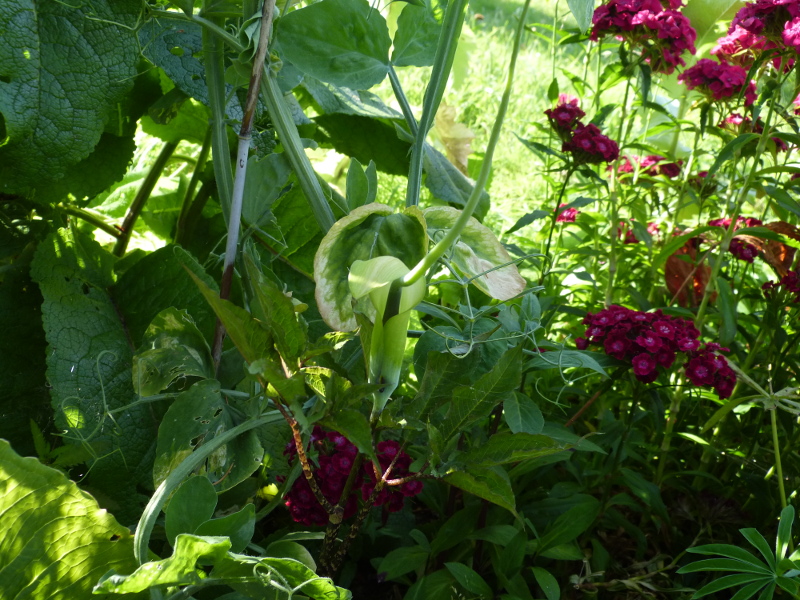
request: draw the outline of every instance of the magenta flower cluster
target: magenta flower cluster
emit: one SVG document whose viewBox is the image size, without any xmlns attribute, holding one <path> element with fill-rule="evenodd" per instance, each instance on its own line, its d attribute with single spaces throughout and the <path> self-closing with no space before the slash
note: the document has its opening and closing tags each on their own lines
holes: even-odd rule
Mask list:
<svg viewBox="0 0 800 600">
<path fill-rule="evenodd" d="M 738 11 L 731 24 L 729 34 L 737 27 L 773 42 L 781 42 L 787 46 L 800 51 L 800 4 L 795 0 L 756 0 L 756 2 L 746 4 Z"/>
<path fill-rule="evenodd" d="M 632 46 L 640 47 L 643 57 L 654 72 L 671 74 L 677 66 L 685 66 L 685 61 L 680 57 L 687 49 L 691 54 L 695 54 L 696 33 L 690 22 L 678 9 L 681 5 L 680 0 L 670 0 L 666 8 L 657 0 L 611 0 L 596 9 L 593 16 L 593 27 L 589 38 L 595 41 L 608 34 L 615 35 L 620 39 L 630 42 Z"/>
<path fill-rule="evenodd" d="M 788 271 L 786 275 L 782 276 L 778 282 L 766 282 L 762 287 L 764 294 L 768 299 L 772 299 L 782 295 L 787 296 L 787 302 L 796 303 L 800 303 L 800 272 L 794 271 Z"/>
<path fill-rule="evenodd" d="M 315 480 L 323 495 L 334 506 L 339 502 L 349 475 L 358 455 L 358 449 L 345 436 L 335 431 L 325 432 L 316 425 L 311 436 L 311 446 L 318 451 L 318 467 L 314 475 Z M 307 525 L 323 526 L 327 524 L 329 516 L 317 500 L 306 478 L 301 475 L 287 494 L 285 503 L 294 521 Z M 368 461 L 363 470 L 367 473 L 358 472 L 350 494 L 346 500 L 343 515 L 345 519 L 354 515 L 358 506 L 357 498 L 359 490 L 361 497 L 366 501 L 376 485 L 371 465 Z M 389 511 L 401 510 L 403 497 L 416 495 L 422 490 L 422 483 L 416 479 L 401 485 L 398 492 L 383 489 L 379 495 L 376 505 L 381 505 L 389 501 Z M 384 471 L 400 448 L 397 442 L 386 441 L 378 443 L 379 460 Z M 410 457 L 403 452 L 392 471 L 392 479 L 409 475 Z M 284 451 L 291 465 L 298 452 L 293 442 L 289 442 Z M 384 456 L 392 456 L 387 461 Z"/>
<path fill-rule="evenodd" d="M 634 172 L 636 164 L 638 164 L 640 174 L 653 177 L 663 175 L 669 178 L 679 177 L 682 161 L 677 162 L 670 162 L 665 157 L 657 155 L 649 155 L 644 157 L 634 156 L 628 158 L 626 156 L 618 168 L 618 174 L 626 174 Z"/>
<path fill-rule="evenodd" d="M 740 66 L 723 63 L 708 59 L 700 59 L 694 66 L 688 69 L 678 76 L 678 80 L 685 83 L 689 90 L 697 89 L 712 100 L 719 101 L 737 97 L 744 90 L 745 106 L 750 106 L 757 97 L 755 81 L 747 82 L 747 70 Z"/>
<path fill-rule="evenodd" d="M 581 212 L 574 208 L 573 206 L 562 211 L 560 211 L 556 219 L 556 223 L 572 223 L 576 221 L 577 215 Z M 567 205 L 565 203 L 561 203 L 558 208 L 562 208 Z"/>
<path fill-rule="evenodd" d="M 749 263 L 753 263 L 759 252 L 757 247 L 740 239 L 732 238 L 729 248 L 729 252 L 738 259 Z M 761 220 L 754 218 L 750 218 L 738 217 L 735 229 L 737 229 L 742 225 L 745 227 L 755 227 L 763 224 Z M 728 228 L 732 222 L 730 218 L 711 219 L 708 223 L 709 226 L 714 226 Z"/>
<path fill-rule="evenodd" d="M 544 111 L 553 129 L 562 141 L 562 151 L 572 153 L 575 165 L 586 164 L 596 164 L 604 162 L 611 162 L 617 159 L 619 155 L 619 149 L 617 143 L 601 133 L 598 127 L 593 124 L 584 125 L 580 120 L 586 114 L 579 108 L 579 102 L 576 97 L 565 94 L 560 94 L 555 108 Z"/>
<path fill-rule="evenodd" d="M 698 331 L 690 321 L 663 314 L 660 310 L 648 313 L 614 305 L 595 314 L 588 313 L 582 323 L 587 326 L 585 337 L 575 339 L 578 349 L 586 349 L 591 344 L 602 345 L 606 354 L 620 360 L 631 361 L 635 377 L 643 383 L 652 383 L 659 375 L 658 366 L 669 369 L 675 361 L 678 351 L 687 355 L 686 374 L 690 381 L 696 385 L 714 388 L 721 398 L 728 398 L 735 383 L 735 375 L 726 362 L 716 351 L 723 350 L 718 344 L 710 343 L 701 348 Z"/>
</svg>

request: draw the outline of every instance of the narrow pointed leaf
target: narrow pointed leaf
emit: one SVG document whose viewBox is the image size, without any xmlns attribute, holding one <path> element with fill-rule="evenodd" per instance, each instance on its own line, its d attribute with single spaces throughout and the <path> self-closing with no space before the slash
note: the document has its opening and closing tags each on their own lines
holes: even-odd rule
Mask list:
<svg viewBox="0 0 800 600">
<path fill-rule="evenodd" d="M 694 594 L 691 598 L 700 598 L 712 593 L 715 593 L 728 588 L 739 585 L 752 583 L 757 581 L 765 583 L 771 581 L 771 577 L 766 577 L 762 575 L 745 573 L 725 576 L 710 583 L 703 587 Z"/>
</svg>

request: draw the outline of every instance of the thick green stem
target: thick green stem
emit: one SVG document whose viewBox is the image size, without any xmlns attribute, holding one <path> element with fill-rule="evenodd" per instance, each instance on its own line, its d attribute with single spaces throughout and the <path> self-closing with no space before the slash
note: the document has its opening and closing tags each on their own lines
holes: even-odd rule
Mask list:
<svg viewBox="0 0 800 600">
<path fill-rule="evenodd" d="M 136 222 L 160 177 L 169 159 L 177 146 L 177 143 L 166 142 L 144 180 L 130 206 L 121 226 L 121 230 L 113 250 L 113 254 L 118 257 L 122 257 L 125 253 Z"/>
<path fill-rule="evenodd" d="M 468 0 L 451 0 L 447 5 L 429 82 L 424 97 L 422 114 L 412 150 L 406 199 L 406 206 L 418 206 L 421 187 L 423 158 L 425 150 L 425 140 L 432 125 L 447 83 L 452 66 L 458 42 L 463 25 Z"/>
<path fill-rule="evenodd" d="M 447 233 L 409 273 L 402 279 L 402 285 L 407 286 L 412 284 L 425 274 L 450 248 L 456 241 L 467 224 L 477 206 L 489 176 L 493 155 L 498 142 L 509 103 L 512 89 L 515 69 L 530 0 L 526 0 L 523 8 L 515 35 L 514 44 L 509 65 L 506 85 L 486 149 L 480 172 L 465 207 L 452 227 Z M 420 122 L 420 136 L 424 125 Z"/>
<path fill-rule="evenodd" d="M 207 160 L 211 150 L 211 137 L 212 131 L 210 126 L 206 132 L 202 146 L 196 162 L 192 177 L 186 191 L 177 222 L 173 241 L 178 244 L 184 237 L 190 211 L 197 187 L 200 183 Z"/>
<path fill-rule="evenodd" d="M 418 125 L 414 116 L 407 98 L 402 88 L 398 77 L 393 65 L 390 64 L 388 73 L 390 82 L 395 96 L 400 106 L 404 117 L 412 135 L 416 137 L 418 133 Z"/>
<path fill-rule="evenodd" d="M 210 124 L 212 132 L 212 154 L 214 171 L 220 203 L 226 222 L 229 218 L 230 210 L 229 203 L 232 196 L 233 182 L 230 159 L 230 153 L 225 121 L 224 74 L 222 39 L 217 31 L 210 28 L 206 23 L 202 30 L 202 44 L 204 55 L 205 72 L 211 113 Z"/>
<path fill-rule="evenodd" d="M 781 460 L 781 453 L 778 436 L 777 425 L 777 407 L 770 410 L 771 426 L 773 443 L 775 458 L 775 465 L 778 481 L 781 504 L 782 508 L 786 508 L 787 504 Z"/>
<path fill-rule="evenodd" d="M 322 232 L 326 234 L 335 222 L 335 218 L 321 187 L 315 172 L 305 152 L 297 130 L 286 105 L 273 73 L 266 67 L 267 71 L 261 81 L 262 99 L 266 104 L 285 153 L 298 179 L 301 188 L 310 206 L 313 215 Z"/>
<path fill-rule="evenodd" d="M 89 223 L 95 227 L 114 237 L 119 238 L 121 234 L 121 231 L 105 221 L 102 217 L 88 210 L 68 205 L 61 205 L 62 210 L 66 213 Z"/>
</svg>

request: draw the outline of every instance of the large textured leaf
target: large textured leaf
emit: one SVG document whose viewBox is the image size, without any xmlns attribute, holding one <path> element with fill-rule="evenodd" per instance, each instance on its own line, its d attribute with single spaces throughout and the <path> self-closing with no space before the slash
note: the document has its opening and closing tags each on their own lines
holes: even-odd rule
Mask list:
<svg viewBox="0 0 800 600">
<path fill-rule="evenodd" d="M 322 113 L 327 114 L 335 113 L 379 119 L 403 120 L 402 114 L 388 106 L 376 95 L 368 91 L 352 89 L 338 86 L 315 79 L 311 77 L 306 77 L 302 85 L 311 95 Z"/>
<path fill-rule="evenodd" d="M 207 343 L 189 315 L 183 311 L 171 307 L 158 314 L 145 333 L 141 349 L 133 358 L 133 374 L 132 379 L 134 388 L 140 396 L 155 395 L 168 387 L 172 382 L 180 377 L 192 376 L 207 378 L 214 377 L 213 360 Z"/>
<path fill-rule="evenodd" d="M 6 0 L 0 4 L 0 21 L 3 25 L 3 43 L 0 47 L 0 112 L 3 116 L 8 140 L 0 149 L 0 190 L 7 192 L 23 190 L 41 184 L 43 178 L 57 180 L 72 166 L 88 156 L 96 146 L 112 113 L 118 109 L 117 104 L 133 84 L 139 52 L 136 36 L 132 27 L 142 7 L 137 0 L 96 0 L 90 3 L 67 3 L 54 0 Z"/>
<path fill-rule="evenodd" d="M 591 27 L 594 10 L 595 0 L 568 0 L 568 5 L 582 33 L 585 33 Z"/>
<path fill-rule="evenodd" d="M 393 256 L 400 259 L 410 269 L 425 256 L 427 249 L 427 239 L 423 220 L 419 211 L 414 208 L 407 209 L 404 213 L 395 214 L 393 209 L 386 205 L 373 203 L 355 209 L 346 217 L 338 221 L 325 236 L 316 253 L 314 264 L 314 274 L 316 282 L 316 299 L 323 319 L 334 329 L 346 331 L 355 329 L 356 323 L 351 302 L 352 296 L 348 279 L 350 268 L 356 260 L 367 261 L 378 256 Z"/>
<path fill-rule="evenodd" d="M 5 600 L 15 600 L 47 598 L 51 600 L 90 600 L 92 586 L 109 569 L 131 570 L 136 564 L 133 554 L 133 538 L 129 530 L 118 523 L 109 513 L 99 508 L 95 500 L 66 478 L 61 472 L 43 465 L 33 458 L 20 458 L 5 440 L 0 440 L 0 522 L 3 532 L 0 542 L 0 596 Z"/>
<path fill-rule="evenodd" d="M 254 557 L 230 553 L 231 541 L 222 537 L 206 537 L 184 534 L 178 536 L 173 556 L 164 560 L 145 563 L 129 576 L 112 575 L 96 587 L 96 592 L 113 593 L 129 593 L 170 586 L 198 584 L 208 577 L 230 583 L 236 589 L 244 588 L 251 597 L 270 597 L 267 590 L 271 590 L 270 580 L 282 581 L 314 600 L 346 600 L 352 597 L 348 591 L 335 586 L 330 579 L 320 578 L 304 563 L 291 558 Z M 209 576 L 197 565 L 201 559 L 204 566 L 214 566 Z"/>
<path fill-rule="evenodd" d="M 504 354 L 494 370 L 484 375 L 471 386 L 463 386 L 456 389 L 453 395 L 453 400 L 440 428 L 442 435 L 445 440 L 458 433 L 476 421 L 489 415 L 494 407 L 518 388 L 521 376 L 521 362 L 522 350 L 521 346 L 515 346 Z"/>
<path fill-rule="evenodd" d="M 48 345 L 47 377 L 51 386 L 51 399 L 57 426 L 67 431 L 65 440 L 77 444 L 93 443 L 97 457 L 87 478 L 89 483 L 110 499 L 109 506 L 121 520 L 135 518 L 141 498 L 136 489 L 137 482 L 149 487 L 156 422 L 153 418 L 152 406 L 138 405 L 123 409 L 112 416 L 109 411 L 127 406 L 137 399 L 131 383 L 132 346 L 118 311 L 107 291 L 113 282 L 113 258 L 92 239 L 61 228 L 46 238 L 38 247 L 32 266 L 32 277 L 38 282 L 43 296 L 42 317 Z"/>
<path fill-rule="evenodd" d="M 475 219 L 471 217 L 454 249 L 452 262 L 464 276 L 471 278 L 474 285 L 492 297 L 501 300 L 508 300 L 523 292 L 525 288 L 525 281 L 519 274 L 516 265 L 510 263 L 511 257 L 493 233 Z M 423 213 L 427 222 L 429 235 L 434 239 L 450 230 L 462 211 L 449 207 L 440 207 L 428 207 Z"/>
<path fill-rule="evenodd" d="M 200 278 L 208 286 L 216 290 L 216 285 L 212 278 L 207 275 L 200 264 L 188 253 L 180 247 L 166 246 L 142 258 L 122 275 L 114 289 L 113 296 L 129 330 L 132 343 L 138 347 L 146 330 L 157 315 L 163 310 L 169 307 L 185 310 L 192 318 L 207 341 L 212 339 L 215 321 L 213 312 L 188 274 L 189 271 Z"/>
<path fill-rule="evenodd" d="M 322 0 L 322 1 L 292 12 L 280 19 L 276 27 L 276 39 L 284 56 L 300 70 L 328 83 L 355 89 L 367 89 L 381 82 L 388 72 L 389 62 L 388 54 L 391 43 L 386 23 L 382 15 L 364 0 Z"/>
<path fill-rule="evenodd" d="M 426 174 L 425 185 L 435 197 L 446 202 L 462 207 L 466 206 L 468 200 L 474 189 L 474 182 L 460 171 L 447 157 L 431 146 L 426 143 L 423 161 L 423 167 Z M 484 189 L 481 193 L 480 200 L 474 214 L 479 219 L 483 219 L 490 209 L 490 196 Z"/>
<path fill-rule="evenodd" d="M 166 412 L 158 431 L 158 442 L 153 473 L 154 485 L 158 486 L 196 447 L 234 427 L 235 423 L 230 409 L 220 393 L 219 383 L 214 380 L 205 380 L 197 383 L 177 398 Z M 213 453 L 206 462 L 205 473 L 215 484 L 218 491 L 229 489 L 251 475 L 259 465 L 263 456 L 263 450 L 254 430 L 250 430 Z"/>
</svg>

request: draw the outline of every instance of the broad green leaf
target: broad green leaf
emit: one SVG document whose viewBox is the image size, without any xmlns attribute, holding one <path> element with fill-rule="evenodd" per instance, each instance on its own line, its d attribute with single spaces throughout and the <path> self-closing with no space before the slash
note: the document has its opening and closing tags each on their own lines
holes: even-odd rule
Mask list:
<svg viewBox="0 0 800 600">
<path fill-rule="evenodd" d="M 92 153 L 113 113 L 119 109 L 118 104 L 133 85 L 139 50 L 134 27 L 142 6 L 135 0 L 98 0 L 90 4 L 24 0 L 6 0 L 0 4 L 0 22 L 4 24 L 0 61 L 3 76 L 0 85 L 0 112 L 3 118 L 6 139 L 0 150 L 0 192 L 19 192 L 61 177 L 72 167 Z"/>
<path fill-rule="evenodd" d="M 598 516 L 600 509 L 600 502 L 593 497 L 587 496 L 578 504 L 559 516 L 554 522 L 549 525 L 538 541 L 537 553 L 541 553 L 546 550 L 573 540 L 589 528 Z"/>
<path fill-rule="evenodd" d="M 597 353 L 575 350 L 562 350 L 558 349 L 535 357 L 529 361 L 524 366 L 524 370 L 540 370 L 574 368 L 585 368 L 590 369 L 608 378 L 608 375 L 597 358 L 606 359 L 610 358 Z"/>
<path fill-rule="evenodd" d="M 453 250 L 452 262 L 462 275 L 469 278 L 474 285 L 491 297 L 501 300 L 511 299 L 523 292 L 525 288 L 525 281 L 519 274 L 516 265 L 512 263 L 510 256 L 493 232 L 472 217 L 463 231 Z M 423 211 L 431 239 L 437 240 L 451 229 L 461 212 L 451 207 L 431 207 Z"/>
<path fill-rule="evenodd" d="M 422 259 L 427 251 L 427 239 L 424 222 L 419 211 L 412 207 L 404 213 L 397 213 L 389 206 L 373 203 L 355 209 L 347 216 L 337 222 L 325 236 L 316 253 L 314 264 L 314 274 L 316 282 L 316 300 L 322 316 L 326 323 L 335 330 L 348 331 L 355 329 L 356 323 L 351 302 L 352 297 L 348 277 L 352 265 L 356 260 L 367 261 L 378 256 L 393 256 L 400 259 L 409 270 Z"/>
<path fill-rule="evenodd" d="M 770 568 L 774 570 L 776 567 L 776 562 L 775 557 L 772 553 L 766 540 L 763 535 L 753 528 L 744 528 L 739 531 L 747 540 L 751 544 L 756 547 L 765 559 Z"/>
<path fill-rule="evenodd" d="M 315 117 L 314 121 L 319 127 L 314 139 L 323 146 L 331 146 L 338 152 L 356 159 L 363 164 L 374 162 L 378 171 L 394 175 L 407 175 L 409 167 L 409 158 L 410 144 L 396 136 L 396 124 L 400 122 L 396 116 L 392 119 L 367 117 L 347 114 L 325 114 Z"/>
<path fill-rule="evenodd" d="M 521 363 L 522 349 L 521 345 L 508 350 L 499 361 L 495 369 L 484 375 L 471 386 L 461 386 L 454 391 L 452 403 L 440 428 L 442 435 L 445 440 L 460 432 L 476 421 L 489 415 L 495 406 L 511 395 L 512 391 L 518 388 L 521 376 Z"/>
<path fill-rule="evenodd" d="M 445 202 L 464 208 L 474 188 L 474 181 L 465 175 L 444 155 L 426 142 L 423 160 L 423 168 L 426 174 L 425 185 L 435 197 Z M 475 219 L 471 220 L 477 223 L 479 219 L 483 219 L 489 211 L 490 205 L 490 198 L 488 193 L 483 189 L 478 205 L 475 210 L 474 215 Z"/>
<path fill-rule="evenodd" d="M 172 106 L 169 114 L 168 119 L 163 122 L 158 122 L 153 119 L 154 110 L 150 111 L 148 115 L 143 116 L 140 122 L 144 132 L 165 142 L 178 143 L 185 140 L 198 144 L 202 144 L 208 129 L 208 122 L 210 118 L 210 109 L 199 101 L 192 98 L 188 98 L 179 105 Z M 147 207 L 152 200 L 148 200 Z M 166 120 L 167 116 L 162 117 Z"/>
<path fill-rule="evenodd" d="M 245 260 L 245 267 L 254 289 L 256 302 L 253 310 L 270 332 L 281 356 L 288 361 L 297 359 L 306 349 L 308 342 L 304 324 L 299 321 L 292 299 L 279 289 L 271 279 L 264 276 L 252 260 L 248 256 Z"/>
<path fill-rule="evenodd" d="M 422 376 L 417 393 L 413 400 L 405 404 L 403 411 L 403 416 L 414 419 L 424 420 L 442 404 L 452 399 L 452 393 L 455 388 L 464 385 L 464 375 L 472 373 L 479 358 L 478 353 L 472 353 L 463 358 L 459 358 L 447 352 L 428 352 L 426 367 Z M 416 369 L 417 378 L 420 379 L 420 370 Z M 418 346 L 421 340 L 417 341 Z"/>
<path fill-rule="evenodd" d="M 0 539 L 0 597 L 7 600 L 47 598 L 53 600 L 90 600 L 92 586 L 109 569 L 134 569 L 136 564 L 133 554 L 133 537 L 127 527 L 122 526 L 105 510 L 99 508 L 95 500 L 59 471 L 45 466 L 34 458 L 22 458 L 13 451 L 7 441 L 0 439 L 0 520 L 3 526 L 3 535 Z"/>
<path fill-rule="evenodd" d="M 275 28 L 276 41 L 283 55 L 301 71 L 328 83 L 359 90 L 368 89 L 382 81 L 388 72 L 391 41 L 384 17 L 364 0 L 322 0 L 322 1 L 291 12 L 280 19 Z"/>
<path fill-rule="evenodd" d="M 508 475 L 502 467 L 485 467 L 469 466 L 466 471 L 451 471 L 442 479 L 447 483 L 504 508 L 516 515 L 515 498 Z"/>
<path fill-rule="evenodd" d="M 247 362 L 252 364 L 274 353 L 272 336 L 265 325 L 261 323 L 245 310 L 226 300 L 221 299 L 217 293 L 206 285 L 200 278 L 190 272 L 191 277 L 224 326 L 228 335 Z"/>
<path fill-rule="evenodd" d="M 197 276 L 208 286 L 214 290 L 219 289 L 213 279 L 206 274 L 202 267 L 188 252 L 177 246 L 166 246 L 144 257 L 127 270 L 119 279 L 113 291 L 113 298 L 124 319 L 134 345 L 138 347 L 146 330 L 161 311 L 170 307 L 185 310 L 191 317 L 206 340 L 213 339 L 215 320 L 214 312 L 205 300 L 190 276 L 189 272 Z"/>
<path fill-rule="evenodd" d="M 475 571 L 466 565 L 461 563 L 453 562 L 446 562 L 445 566 L 461 586 L 470 593 L 475 594 L 482 598 L 493 598 L 493 593 L 492 589 L 483 578 Z"/>
<path fill-rule="evenodd" d="M 625 482 L 634 494 L 650 509 L 660 516 L 665 521 L 669 521 L 669 516 L 665 505 L 661 497 L 660 488 L 655 484 L 646 480 L 642 475 L 632 470 L 625 468 L 621 468 L 621 473 Z"/>
<path fill-rule="evenodd" d="M 167 539 L 171 545 L 175 546 L 175 540 L 179 534 L 193 534 L 199 526 L 209 520 L 213 516 L 217 503 L 217 494 L 212 483 L 203 475 L 195 475 L 186 480 L 174 493 L 166 510 L 165 527 Z M 207 532 L 201 535 L 212 535 Z"/>
<path fill-rule="evenodd" d="M 422 567 L 426 564 L 429 553 L 418 545 L 401 547 L 390 551 L 381 561 L 377 569 L 378 575 L 386 579 L 391 580 L 416 570 Z"/>
<path fill-rule="evenodd" d="M 213 361 L 207 342 L 195 325 L 188 313 L 174 308 L 168 308 L 158 314 L 145 333 L 140 350 L 133 356 L 133 388 L 139 396 L 149 396 L 157 394 L 168 387 L 172 382 L 181 377 L 191 376 L 209 378 L 214 376 Z"/>
<path fill-rule="evenodd" d="M 241 510 L 223 517 L 211 519 L 201 524 L 192 532 L 196 535 L 203 536 L 227 536 L 231 542 L 231 551 L 236 552 L 243 552 L 250 542 L 254 534 L 255 528 L 255 507 L 252 503 L 248 503 Z M 175 496 L 170 503 L 171 508 L 175 500 Z M 285 542 L 286 545 L 292 542 Z"/>
<path fill-rule="evenodd" d="M 362 117 L 367 117 L 372 119 L 399 120 L 403 118 L 402 114 L 385 104 L 380 97 L 368 91 L 351 89 L 346 87 L 341 87 L 321 81 L 312 77 L 306 76 L 303 81 L 303 87 L 308 91 L 323 114 L 341 114 Z"/>
<path fill-rule="evenodd" d="M 708 544 L 687 549 L 688 552 L 704 555 L 717 555 L 717 554 L 750 563 L 757 566 L 764 566 L 764 563 L 756 557 L 750 552 L 740 547 L 727 544 Z"/>
<path fill-rule="evenodd" d="M 662 266 L 670 256 L 671 256 L 678 250 L 685 245 L 687 241 L 705 232 L 717 229 L 712 226 L 703 226 L 688 232 L 672 238 L 666 243 L 661 251 L 656 257 L 653 262 L 653 266 L 657 268 Z"/>
<path fill-rule="evenodd" d="M 755 573 L 767 576 L 771 575 L 772 571 L 764 565 L 754 565 L 748 562 L 725 558 L 717 558 L 697 561 L 683 567 L 680 572 L 687 573 L 709 571 L 729 571 L 747 573 Z"/>
<path fill-rule="evenodd" d="M 147 562 L 139 567 L 129 576 L 112 574 L 102 580 L 95 588 L 95 593 L 130 593 L 141 592 L 149 589 L 170 586 L 200 584 L 207 576 L 197 563 L 202 559 L 204 564 L 217 564 L 223 562 L 227 557 L 231 544 L 227 538 L 215 537 L 205 538 L 188 534 L 180 534 L 176 540 L 173 555 L 167 559 Z"/>
<path fill-rule="evenodd" d="M 503 407 L 505 420 L 509 427 L 512 433 L 523 433 L 535 435 L 541 433 L 544 423 L 544 418 L 539 408 L 534 401 L 525 395 L 516 391 L 504 401 Z"/>
<path fill-rule="evenodd" d="M 519 531 L 511 540 L 508 545 L 499 552 L 499 556 L 494 562 L 495 571 L 500 575 L 507 580 L 506 586 L 509 592 L 514 593 L 514 589 L 517 587 L 516 583 L 509 585 L 511 580 L 515 579 L 521 575 L 521 569 L 525 559 L 527 542 L 527 534 L 523 531 Z M 522 583 L 527 591 L 527 586 L 523 579 Z"/>
<path fill-rule="evenodd" d="M 453 590 L 454 580 L 450 572 L 446 569 L 440 569 L 417 580 L 409 589 L 403 600 L 424 600 L 453 597 Z"/>
<path fill-rule="evenodd" d="M 510 463 L 557 453 L 567 449 L 564 445 L 558 444 L 550 437 L 543 435 L 533 435 L 526 433 L 513 433 L 505 432 L 492 435 L 487 442 L 468 451 L 458 459 L 469 465 L 491 466 Z"/>
<path fill-rule="evenodd" d="M 507 235 L 513 233 L 526 226 L 538 220 L 551 217 L 551 213 L 547 211 L 538 209 L 531 212 L 518 219 L 516 223 L 504 233 Z"/>
<path fill-rule="evenodd" d="M 510 542 L 519 532 L 517 528 L 511 525 L 491 525 L 470 534 L 469 539 L 477 539 L 489 542 L 496 545 L 506 547 Z"/>
<path fill-rule="evenodd" d="M 728 281 L 721 277 L 717 279 L 717 289 L 719 293 L 719 308 L 722 318 L 722 322 L 719 330 L 720 342 L 723 346 L 727 346 L 731 344 L 735 337 L 737 329 L 737 309 L 735 300 Z"/>
<path fill-rule="evenodd" d="M 199 446 L 230 429 L 235 425 L 231 411 L 220 393 L 219 383 L 214 380 L 202 380 L 177 397 L 166 413 L 159 428 L 155 462 L 153 469 L 153 480 L 156 487 L 188 456 Z M 261 463 L 263 450 L 254 431 L 249 431 L 214 452 L 206 461 L 204 471 L 210 480 L 216 483 L 218 491 L 230 489 L 251 475 Z"/>
<path fill-rule="evenodd" d="M 695 593 L 691 598 L 700 598 L 712 593 L 715 593 L 734 586 L 759 582 L 763 585 L 770 582 L 773 578 L 758 574 L 743 573 L 724 576 L 704 586 Z"/>
<path fill-rule="evenodd" d="M 788 550 L 792 544 L 792 527 L 795 516 L 795 511 L 793 505 L 788 505 L 781 511 L 779 526 L 776 541 L 776 556 L 778 560 L 785 558 Z"/>
<path fill-rule="evenodd" d="M 432 66 L 441 30 L 441 25 L 436 19 L 428 6 L 405 5 L 397 21 L 397 29 L 393 42 L 392 62 L 396 67 L 410 66 L 423 67 Z"/>
<path fill-rule="evenodd" d="M 282 582 L 305 596 L 318 600 L 346 600 L 352 597 L 348 591 L 334 586 L 330 579 L 318 577 L 305 563 L 291 558 L 255 557 L 230 553 L 231 543 L 229 539 L 221 537 L 205 537 L 183 534 L 177 537 L 175 550 L 170 558 L 145 563 L 130 575 L 111 574 L 96 586 L 95 593 L 132 593 L 154 588 L 164 590 L 171 586 L 200 584 L 207 578 L 226 583 L 250 598 L 272 597 L 271 580 Z M 208 576 L 202 566 L 206 569 L 212 567 Z"/>
<path fill-rule="evenodd" d="M 346 197 L 349 210 L 374 202 L 377 192 L 377 175 L 374 161 L 371 160 L 366 171 L 357 159 L 351 158 L 350 165 L 347 172 L 346 189 Z"/>
<path fill-rule="evenodd" d="M 283 153 L 272 153 L 260 159 L 254 156 L 248 159 L 247 171 L 243 194 L 242 217 L 248 224 L 257 225 L 265 221 L 270 214 L 273 203 L 282 194 L 292 172 L 288 161 Z"/>
<path fill-rule="evenodd" d="M 577 23 L 581 33 L 586 33 L 592 25 L 592 19 L 594 11 L 595 0 L 567 0 L 567 3 Z"/>
<path fill-rule="evenodd" d="M 533 567 L 532 569 L 535 579 L 544 592 L 547 600 L 559 600 L 561 596 L 561 589 L 555 577 L 550 572 L 543 568 L 539 567 Z"/>
<path fill-rule="evenodd" d="M 479 510 L 478 506 L 472 505 L 459 510 L 445 521 L 439 528 L 431 543 L 431 553 L 434 556 L 457 545 L 469 537 L 476 525 L 479 514 Z"/>
<path fill-rule="evenodd" d="M 366 454 L 373 460 L 377 460 L 374 452 L 372 438 L 372 432 L 367 419 L 363 414 L 353 409 L 345 409 L 334 412 L 322 421 L 325 426 L 342 434 L 358 448 L 359 452 Z"/>
<path fill-rule="evenodd" d="M 137 490 L 137 484 L 149 488 L 156 423 L 153 418 L 152 406 L 132 405 L 137 399 L 131 381 L 132 352 L 129 334 L 121 317 L 119 308 L 106 291 L 113 285 L 113 257 L 91 238 L 61 228 L 39 243 L 30 273 L 39 286 L 43 296 L 42 319 L 48 344 L 47 375 L 57 428 L 65 430 L 64 442 L 93 449 L 94 456 L 87 482 L 116 502 L 115 512 L 120 519 L 134 520 L 144 499 Z"/>
</svg>

